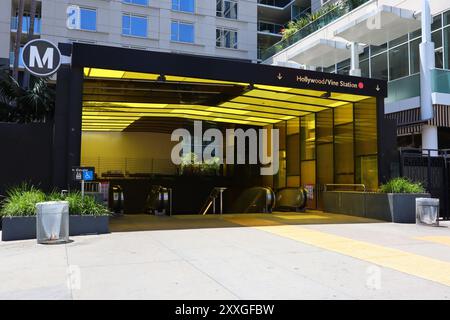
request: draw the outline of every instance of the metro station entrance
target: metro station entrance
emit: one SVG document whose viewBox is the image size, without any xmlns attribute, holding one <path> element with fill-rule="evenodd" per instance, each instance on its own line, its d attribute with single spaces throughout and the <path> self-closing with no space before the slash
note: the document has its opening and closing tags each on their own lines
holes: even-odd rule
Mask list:
<svg viewBox="0 0 450 320">
<path fill-rule="evenodd" d="M 327 186 L 363 184 L 367 190 L 374 190 L 390 176 L 390 169 L 381 161 L 391 138 L 383 132 L 384 98 L 387 92 L 386 83 L 382 81 L 205 57 L 145 51 L 75 43 L 71 45 L 59 45 L 63 53 L 71 56 L 71 65 L 63 66 L 58 73 L 54 155 L 65 161 L 55 166 L 53 176 L 55 186 L 65 187 L 70 184 L 70 167 L 79 165 L 95 167 L 97 183 L 102 186 L 106 198 L 111 197 L 111 188 L 118 185 L 123 191 L 124 212 L 130 214 L 148 213 L 151 190 L 162 188 L 170 191 L 172 214 L 194 214 L 202 212 L 217 188 L 221 188 L 221 207 L 224 213 L 264 212 L 267 196 L 274 198 L 279 190 L 306 190 L 307 208 L 321 209 L 321 194 Z M 216 148 L 213 158 L 208 161 L 197 161 L 195 152 L 181 154 L 182 163 L 173 163 L 173 150 L 180 144 L 185 147 L 187 142 L 170 138 L 176 129 L 184 129 L 194 137 L 200 125 L 202 134 L 212 128 L 223 135 L 224 140 L 220 150 Z M 239 143 L 239 138 L 228 135 L 238 132 L 243 133 L 245 163 L 237 164 L 224 156 L 228 148 Z M 187 143 L 192 150 L 204 150 L 218 143 L 216 138 L 209 141 L 193 139 Z M 263 150 L 263 140 L 275 137 L 275 128 L 278 133 L 277 150 Z M 275 155 L 271 163 L 251 160 L 252 149 L 269 157 Z M 272 175 L 261 174 L 262 170 L 276 163 L 277 168 Z M 266 135 L 258 134 L 265 128 Z M 209 210 L 218 204 L 214 201 Z M 235 148 L 234 157 L 239 156 Z"/>
</svg>

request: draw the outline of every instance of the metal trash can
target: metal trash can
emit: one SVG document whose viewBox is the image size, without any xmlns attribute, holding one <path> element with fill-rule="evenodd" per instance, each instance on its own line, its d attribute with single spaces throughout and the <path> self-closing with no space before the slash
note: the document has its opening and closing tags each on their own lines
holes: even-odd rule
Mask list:
<svg viewBox="0 0 450 320">
<path fill-rule="evenodd" d="M 42 202 L 36 204 L 37 215 L 36 224 L 37 243 L 42 244 L 48 244 L 65 243 L 69 241 L 69 203 L 66 201 L 53 201 L 49 202 Z"/>
<path fill-rule="evenodd" d="M 427 198 L 416 198 L 416 223 L 420 224 L 431 225 L 435 226 L 439 225 L 439 199 Z"/>
</svg>

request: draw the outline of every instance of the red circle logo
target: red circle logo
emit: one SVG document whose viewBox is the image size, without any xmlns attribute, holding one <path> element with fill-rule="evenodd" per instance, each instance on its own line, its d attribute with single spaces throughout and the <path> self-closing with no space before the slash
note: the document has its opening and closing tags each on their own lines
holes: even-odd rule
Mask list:
<svg viewBox="0 0 450 320">
<path fill-rule="evenodd" d="M 365 83 L 361 82 L 358 84 L 358 88 L 360 89 L 364 89 L 364 84 Z"/>
</svg>

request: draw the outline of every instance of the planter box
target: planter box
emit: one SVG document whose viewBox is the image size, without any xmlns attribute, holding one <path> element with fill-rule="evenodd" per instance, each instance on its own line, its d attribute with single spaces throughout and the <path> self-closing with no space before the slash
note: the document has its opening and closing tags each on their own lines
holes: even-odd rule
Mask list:
<svg viewBox="0 0 450 320">
<path fill-rule="evenodd" d="M 397 223 L 416 223 L 415 202 L 415 198 L 430 198 L 430 194 L 393 194 L 373 193 L 351 192 L 324 192 L 323 197 L 324 211 L 334 213 L 338 213 L 380 220 Z"/>
<path fill-rule="evenodd" d="M 9 217 L 2 218 L 2 241 L 22 240 L 31 239 L 36 239 L 36 217 L 32 216 L 33 217 L 15 217 L 7 218 Z M 109 233 L 109 216 L 91 216 L 69 215 L 69 232 L 70 236 L 93 234 L 102 234 Z"/>
</svg>

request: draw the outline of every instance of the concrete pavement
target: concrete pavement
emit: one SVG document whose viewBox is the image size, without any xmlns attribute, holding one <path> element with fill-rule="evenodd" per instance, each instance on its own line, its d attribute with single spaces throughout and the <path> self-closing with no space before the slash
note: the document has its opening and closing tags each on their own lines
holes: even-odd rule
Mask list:
<svg viewBox="0 0 450 320">
<path fill-rule="evenodd" d="M 349 217 L 323 223 L 326 217 L 316 213 L 304 214 L 302 219 L 282 213 L 279 217 L 265 215 L 210 217 L 205 228 L 195 227 L 192 221 L 199 217 L 172 217 L 164 222 L 178 225 L 191 220 L 190 228 L 160 227 L 156 230 L 129 232 L 115 232 L 108 235 L 73 237 L 73 242 L 63 245 L 37 245 L 35 241 L 0 242 L 0 299 L 450 299 L 450 230 L 448 225 L 438 228 L 354 220 Z M 214 224 L 213 219 L 229 220 Z M 297 220 L 309 222 L 301 225 Z M 314 218 L 322 223 L 314 223 Z"/>
</svg>

